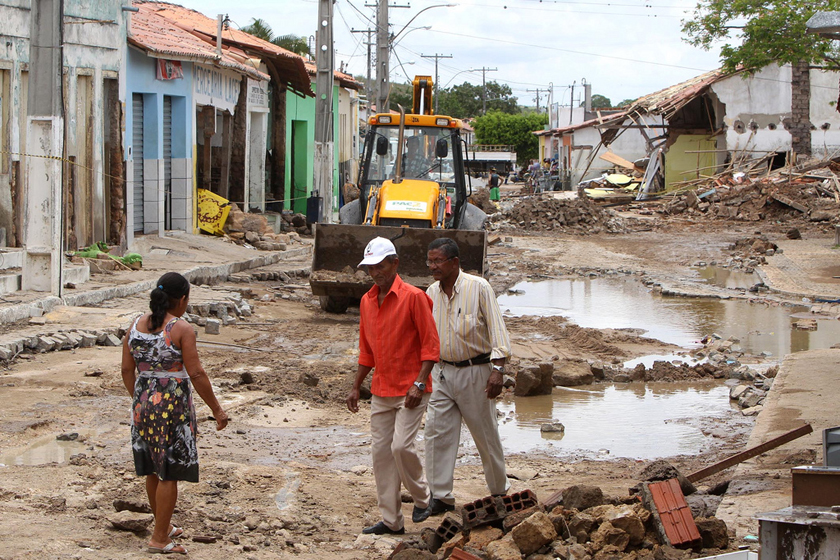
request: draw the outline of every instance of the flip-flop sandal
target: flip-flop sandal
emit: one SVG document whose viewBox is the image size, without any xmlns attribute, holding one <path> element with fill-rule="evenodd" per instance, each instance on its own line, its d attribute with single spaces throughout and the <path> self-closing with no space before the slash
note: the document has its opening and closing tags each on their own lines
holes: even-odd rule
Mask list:
<svg viewBox="0 0 840 560">
<path fill-rule="evenodd" d="M 181 545 L 172 541 L 165 546 L 161 548 L 160 547 L 148 546 L 147 551 L 148 553 L 163 554 L 187 554 L 187 549 Z M 174 550 L 179 547 L 183 550 Z"/>
<path fill-rule="evenodd" d="M 172 528 L 169 533 L 168 536 L 170 539 L 177 538 L 183 535 L 184 531 L 183 529 L 176 526 L 172 525 Z"/>
</svg>

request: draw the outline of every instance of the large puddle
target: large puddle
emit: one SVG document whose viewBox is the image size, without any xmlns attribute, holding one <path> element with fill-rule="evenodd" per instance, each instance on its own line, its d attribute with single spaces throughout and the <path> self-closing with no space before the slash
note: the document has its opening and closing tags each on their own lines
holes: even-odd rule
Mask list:
<svg viewBox="0 0 840 560">
<path fill-rule="evenodd" d="M 52 463 L 66 463 L 72 455 L 84 452 L 88 445 L 83 441 L 76 440 L 70 441 L 63 441 L 57 440 L 54 434 L 36 439 L 24 448 L 6 450 L 0 454 L 0 466 L 34 466 Z"/>
<path fill-rule="evenodd" d="M 664 383 L 596 385 L 573 388 L 555 388 L 552 395 L 523 398 L 508 398 L 497 404 L 501 415 L 499 427 L 506 453 L 526 453 L 538 450 L 550 455 L 563 456 L 571 455 L 604 459 L 622 457 L 646 460 L 684 454 L 694 454 L 709 449 L 716 435 L 716 425 L 731 419 L 736 412 L 731 408 L 728 396 L 729 388 L 718 383 Z M 566 430 L 562 433 L 540 432 L 541 425 L 553 422 L 562 423 Z"/>
<path fill-rule="evenodd" d="M 636 280 L 606 278 L 584 279 L 573 278 L 516 284 L 513 289 L 516 293 L 502 295 L 498 299 L 503 312 L 515 315 L 557 315 L 565 317 L 582 327 L 599 328 L 628 328 L 644 330 L 646 336 L 686 348 L 698 347 L 703 336 L 715 333 L 724 338 L 731 336 L 738 337 L 741 350 L 747 353 L 768 355 L 779 359 L 789 353 L 829 347 L 840 341 L 840 321 L 831 319 L 819 320 L 817 331 L 796 330 L 792 324 L 800 318 L 793 315 L 808 312 L 805 306 L 778 306 L 735 299 L 670 297 L 656 294 Z"/>
</svg>

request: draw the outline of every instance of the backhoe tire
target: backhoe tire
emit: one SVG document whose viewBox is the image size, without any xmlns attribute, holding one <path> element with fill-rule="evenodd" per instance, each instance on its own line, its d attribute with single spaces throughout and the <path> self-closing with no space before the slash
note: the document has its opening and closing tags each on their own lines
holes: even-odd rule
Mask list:
<svg viewBox="0 0 840 560">
<path fill-rule="evenodd" d="M 344 297 L 325 296 L 319 296 L 320 306 L 322 310 L 331 313 L 341 314 L 346 312 L 349 305 L 349 299 Z"/>
</svg>

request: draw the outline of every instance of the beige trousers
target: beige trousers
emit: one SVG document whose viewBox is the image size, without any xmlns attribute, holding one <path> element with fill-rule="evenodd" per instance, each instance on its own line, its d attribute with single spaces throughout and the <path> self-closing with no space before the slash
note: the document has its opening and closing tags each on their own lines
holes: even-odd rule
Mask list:
<svg viewBox="0 0 840 560">
<path fill-rule="evenodd" d="M 412 497 L 416 507 L 427 508 L 431 497 L 423 471 L 423 467 L 416 449 L 416 440 L 420 425 L 429 400 L 429 394 L 425 392 L 420 405 L 412 409 L 406 409 L 404 405 L 405 397 L 383 397 L 373 396 L 371 402 L 371 425 L 373 466 L 377 492 L 378 506 L 384 522 L 391 530 L 398 530 L 404 527 L 404 521 L 401 509 L 400 488 L 401 482 Z"/>
<path fill-rule="evenodd" d="M 462 420 L 469 429 L 482 461 L 486 482 L 491 494 L 505 494 L 510 486 L 506 474 L 503 449 L 498 430 L 495 399 L 488 399 L 485 390 L 491 371 L 491 363 L 460 368 L 440 362 L 432 370 L 433 392 L 428 406 L 425 430 L 425 458 L 430 490 L 434 498 L 452 504 L 455 500 L 452 494 L 454 470 L 459 446 Z"/>
</svg>

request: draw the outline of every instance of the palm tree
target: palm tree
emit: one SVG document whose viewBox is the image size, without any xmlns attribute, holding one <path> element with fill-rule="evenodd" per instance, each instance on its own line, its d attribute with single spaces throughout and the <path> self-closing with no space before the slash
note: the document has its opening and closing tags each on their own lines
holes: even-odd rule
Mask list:
<svg viewBox="0 0 840 560">
<path fill-rule="evenodd" d="M 310 56 L 308 44 L 306 38 L 290 34 L 274 37 L 273 32 L 270 26 L 265 20 L 258 18 L 252 18 L 252 22 L 247 26 L 240 29 L 242 31 L 269 42 L 302 56 Z"/>
</svg>

